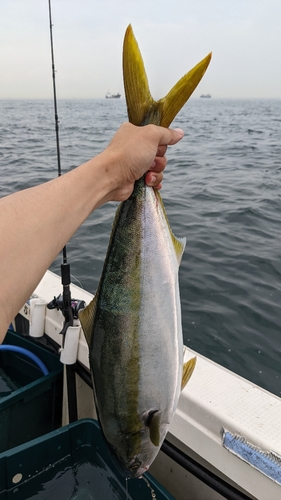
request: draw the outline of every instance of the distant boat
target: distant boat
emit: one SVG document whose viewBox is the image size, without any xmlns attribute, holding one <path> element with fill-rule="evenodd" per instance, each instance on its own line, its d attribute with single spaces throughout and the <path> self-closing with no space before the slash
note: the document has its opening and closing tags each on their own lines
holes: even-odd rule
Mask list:
<svg viewBox="0 0 281 500">
<path fill-rule="evenodd" d="M 107 93 L 105 96 L 105 98 L 109 99 L 113 99 L 120 98 L 121 96 L 121 94 L 120 93 L 114 94 L 112 94 L 108 92 Z"/>
<path fill-rule="evenodd" d="M 203 94 L 199 97 L 202 98 L 211 98 L 211 95 L 209 94 Z"/>
</svg>

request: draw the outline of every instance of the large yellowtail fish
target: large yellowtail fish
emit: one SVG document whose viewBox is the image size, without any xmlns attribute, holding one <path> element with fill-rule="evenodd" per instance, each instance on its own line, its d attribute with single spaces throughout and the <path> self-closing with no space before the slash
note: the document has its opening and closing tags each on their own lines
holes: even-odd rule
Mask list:
<svg viewBox="0 0 281 500">
<path fill-rule="evenodd" d="M 172 233 L 160 194 L 141 179 L 135 183 L 134 191 L 128 200 L 121 203 L 116 214 L 101 279 L 94 299 L 79 315 L 89 347 L 90 364 L 93 378 L 95 399 L 101 428 L 117 465 L 126 477 L 140 477 L 150 466 L 160 449 L 177 406 L 181 390 L 191 375 L 195 365 L 195 358 L 183 365 L 183 346 L 178 275 L 178 269 L 185 246 L 185 239 L 177 239 Z M 154 124 L 168 127 L 204 75 L 211 58 L 211 53 L 181 79 L 164 98 L 156 102 L 151 96 L 142 58 L 130 25 L 125 34 L 123 53 L 123 64 L 124 82 L 129 121 L 136 125 Z"/>
</svg>

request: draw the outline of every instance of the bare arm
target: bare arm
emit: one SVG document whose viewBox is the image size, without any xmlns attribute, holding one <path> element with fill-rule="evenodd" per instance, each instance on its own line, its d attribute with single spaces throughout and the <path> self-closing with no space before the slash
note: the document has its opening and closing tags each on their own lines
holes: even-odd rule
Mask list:
<svg viewBox="0 0 281 500">
<path fill-rule="evenodd" d="M 0 278 L 0 343 L 4 338 L 8 325 L 31 294 L 50 265 L 73 234 L 94 209 L 108 201 L 121 201 L 127 199 L 133 190 L 134 182 L 146 172 L 146 183 L 160 188 L 166 162 L 165 155 L 167 145 L 176 143 L 182 138 L 183 132 L 149 125 L 139 128 L 127 123 L 122 125 L 105 151 L 91 160 L 62 176 L 44 184 L 15 193 L 0 200 Z"/>
</svg>

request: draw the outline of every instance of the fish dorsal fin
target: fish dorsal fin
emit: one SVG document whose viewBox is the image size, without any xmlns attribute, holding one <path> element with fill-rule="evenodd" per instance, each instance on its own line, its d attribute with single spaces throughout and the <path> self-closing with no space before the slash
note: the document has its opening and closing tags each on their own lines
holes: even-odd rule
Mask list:
<svg viewBox="0 0 281 500">
<path fill-rule="evenodd" d="M 146 425 L 149 429 L 150 439 L 154 446 L 159 446 L 160 442 L 160 432 L 161 416 L 161 412 L 158 410 L 150 410 L 146 419 L 145 423 Z"/>
<path fill-rule="evenodd" d="M 97 304 L 97 293 L 95 296 L 86 308 L 83 309 L 78 312 L 78 316 L 88 345 L 90 348 L 92 336 L 92 332 L 96 310 Z"/>
<path fill-rule="evenodd" d="M 135 125 L 144 125 L 151 123 L 168 127 L 188 99 L 199 83 L 205 72 L 211 60 L 211 53 L 200 62 L 177 82 L 167 95 L 156 102 L 152 97 L 149 88 L 148 81 L 142 57 L 131 26 L 129 25 L 125 34 L 123 48 L 123 75 L 125 92 L 129 121 Z"/>
<path fill-rule="evenodd" d="M 78 315 L 87 343 L 90 348 L 93 334 L 93 327 L 95 323 L 95 318 L 100 292 L 104 278 L 107 266 L 111 246 L 115 236 L 115 231 L 118 226 L 120 215 L 122 212 L 122 202 L 117 209 L 114 220 L 107 252 L 99 285 L 94 297 L 87 307 L 80 311 L 79 311 Z"/>
<path fill-rule="evenodd" d="M 181 389 L 182 391 L 190 379 L 195 368 L 196 362 L 196 357 L 193 357 L 188 361 L 184 363 L 183 367 L 182 380 Z"/>
<path fill-rule="evenodd" d="M 125 34 L 123 48 L 123 77 L 129 121 L 135 125 L 141 125 L 145 121 L 145 117 L 148 111 L 156 105 L 156 103 L 152 97 L 149 88 L 148 81 L 142 57 L 136 39 L 135 39 L 131 25 L 129 25 Z"/>
</svg>

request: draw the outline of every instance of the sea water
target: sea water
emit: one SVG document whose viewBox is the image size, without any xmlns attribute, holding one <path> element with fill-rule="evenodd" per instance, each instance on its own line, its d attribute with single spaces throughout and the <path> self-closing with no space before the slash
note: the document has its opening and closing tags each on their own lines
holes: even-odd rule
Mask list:
<svg viewBox="0 0 281 500">
<path fill-rule="evenodd" d="M 187 236 L 187 243 L 180 270 L 180 285 L 184 342 L 189 347 L 278 395 L 281 395 L 281 329 L 281 100 L 226 100 L 193 98 L 186 105 L 173 124 L 184 129 L 186 135 L 181 142 L 168 150 L 168 160 L 162 192 L 172 229 L 177 236 Z M 1 196 L 44 182 L 56 176 L 57 163 L 52 101 L 7 101 L 0 101 L 0 148 Z M 127 119 L 125 100 L 59 100 L 58 105 L 62 170 L 65 172 L 101 152 L 121 123 Z M 77 232 L 68 245 L 67 250 L 72 275 L 90 292 L 95 292 L 101 273 L 112 223 L 117 203 L 108 203 L 95 211 Z M 51 267 L 52 271 L 60 273 L 60 256 Z M 20 249 L 20 233 L 18 239 Z"/>
</svg>

